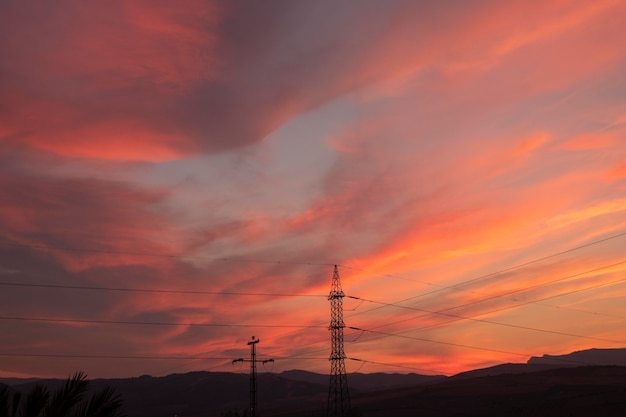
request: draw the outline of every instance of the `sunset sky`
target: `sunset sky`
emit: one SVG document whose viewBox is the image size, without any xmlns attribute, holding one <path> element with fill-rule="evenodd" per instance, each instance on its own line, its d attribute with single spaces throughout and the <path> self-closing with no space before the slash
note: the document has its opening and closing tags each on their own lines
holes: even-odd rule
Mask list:
<svg viewBox="0 0 626 417">
<path fill-rule="evenodd" d="M 626 347 L 626 1 L 597 0 L 495 1 L 173 1 L 5 1 L 0 1 L 0 377 L 65 376 L 81 369 L 91 377 L 159 376 L 195 370 L 247 372 L 247 365 L 231 361 L 248 355 L 251 335 L 259 337 L 258 359 L 274 358 L 261 371 L 303 370 L 330 372 L 329 292 L 335 264 L 344 287 L 346 372 L 409 372 L 446 375 L 505 362 L 525 362 L 531 355 L 560 354 L 587 348 Z"/>
</svg>

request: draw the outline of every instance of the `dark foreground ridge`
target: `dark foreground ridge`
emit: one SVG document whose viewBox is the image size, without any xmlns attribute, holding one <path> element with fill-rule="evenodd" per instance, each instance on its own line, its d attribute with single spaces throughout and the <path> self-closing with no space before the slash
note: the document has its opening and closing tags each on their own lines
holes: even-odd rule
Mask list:
<svg viewBox="0 0 626 417">
<path fill-rule="evenodd" d="M 574 362 L 581 360 L 606 362 L 610 359 L 619 363 L 626 353 L 626 349 L 593 349 L 558 357 L 554 356 L 532 359 L 526 364 L 505 364 L 463 373 L 451 377 L 410 374 L 349 374 L 348 379 L 355 415 L 366 417 L 410 416 L 431 417 L 509 416 L 620 417 L 626 416 L 626 367 L 601 365 L 577 366 Z M 111 385 L 123 397 L 125 411 L 129 417 L 212 417 L 242 415 L 248 406 L 249 375 L 245 374 L 207 372 L 194 372 L 161 377 L 142 376 L 137 378 L 92 380 L 91 387 L 95 391 Z M 303 371 L 290 371 L 279 374 L 259 374 L 259 416 L 264 417 L 322 417 L 327 400 L 329 376 Z M 28 381 L 12 380 L 13 388 L 23 392 L 28 391 L 36 382 Z M 54 390 L 63 380 L 46 380 L 42 382 Z"/>
<path fill-rule="evenodd" d="M 381 392 L 357 398 L 353 402 L 363 411 L 363 416 L 374 417 L 390 416 L 405 417 L 411 416 L 430 417 L 497 417 L 505 416 L 564 417 L 611 417 L 626 416 L 626 367 L 611 367 L 591 366 L 559 368 L 536 372 L 460 378 L 451 378 L 442 383 L 425 386 Z"/>
</svg>

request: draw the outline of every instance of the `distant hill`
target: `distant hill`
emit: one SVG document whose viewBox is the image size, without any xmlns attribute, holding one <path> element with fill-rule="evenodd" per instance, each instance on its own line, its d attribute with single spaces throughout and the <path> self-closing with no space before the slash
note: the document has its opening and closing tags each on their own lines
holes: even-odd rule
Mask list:
<svg viewBox="0 0 626 417">
<path fill-rule="evenodd" d="M 626 349 L 594 349 L 583 350 L 563 355 L 544 355 L 540 357 L 533 357 L 528 360 L 528 364 L 535 365 L 549 365 L 562 367 L 567 366 L 582 366 L 595 365 L 604 366 L 609 365 L 626 366 Z"/>
<path fill-rule="evenodd" d="M 156 417 L 220 415 L 229 411 L 245 410 L 249 403 L 249 374 L 205 372 L 192 372 L 184 374 L 174 374 L 163 377 L 142 376 L 137 378 L 113 379 L 96 379 L 91 381 L 91 387 L 94 391 L 112 385 L 125 400 L 125 410 L 130 417 Z M 295 409 L 318 410 L 327 403 L 329 376 L 305 371 L 288 371 L 280 374 L 263 373 L 258 375 L 258 394 L 259 408 L 264 410 Z M 358 396 L 361 392 L 421 385 L 446 380 L 445 376 L 425 376 L 414 374 L 349 374 L 348 379 L 351 395 Z M 26 392 L 39 382 L 51 389 L 57 389 L 64 381 L 56 378 L 46 380 L 28 381 L 12 386 L 19 391 Z"/>
<path fill-rule="evenodd" d="M 13 385 L 24 384 L 26 383 L 39 381 L 42 379 L 40 378 L 0 378 L 0 383 L 8 385 Z"/>
<path fill-rule="evenodd" d="M 249 375 L 243 374 L 212 372 L 193 372 L 184 374 L 174 374 L 163 377 L 142 376 L 137 378 L 115 379 L 96 379 L 91 381 L 90 388 L 96 391 L 108 386 L 114 387 L 124 400 L 125 410 L 129 417 L 172 417 L 176 415 L 190 417 L 218 416 L 229 411 L 241 411 L 247 409 L 249 404 Z M 265 409 L 297 406 L 317 407 L 327 400 L 328 386 L 286 379 L 274 374 L 258 374 L 258 399 L 260 408 Z M 56 379 L 38 381 L 51 389 L 58 387 L 64 381 Z M 17 391 L 28 392 L 36 383 L 31 382 L 13 386 Z"/>
<path fill-rule="evenodd" d="M 451 378 L 463 378 L 489 376 L 508 374 L 519 374 L 542 371 L 553 369 L 567 367 L 594 366 L 626 366 L 626 349 L 598 349 L 594 348 L 563 355 L 544 355 L 540 357 L 532 357 L 525 363 L 510 363 L 497 365 L 492 367 L 477 369 L 460 373 Z"/>
<path fill-rule="evenodd" d="M 364 417 L 442 417 L 468 417 L 477 416 L 486 417 L 557 416 L 580 417 L 626 417 L 626 367 L 604 366 L 558 368 L 536 372 L 465 378 L 452 378 L 440 383 L 409 388 L 381 391 L 353 397 L 352 404 L 361 410 Z"/>
<path fill-rule="evenodd" d="M 441 416 L 458 417 L 480 416 L 484 417 L 521 416 L 626 417 L 626 367 L 606 366 L 556 368 L 537 372 L 445 378 L 435 382 L 375 391 L 359 391 L 351 388 L 352 405 L 361 411 L 362 417 L 437 417 Z M 91 381 L 92 389 L 98 390 L 105 386 L 113 386 L 125 399 L 125 411 L 129 417 L 219 417 L 231 411 L 244 410 L 248 407 L 249 393 L 249 376 L 245 374 L 193 372 L 159 377 L 146 376 L 126 379 L 97 379 Z M 319 384 L 297 381 L 273 374 L 260 374 L 258 411 L 262 417 L 322 417 L 326 405 L 329 383 Z M 63 380 L 45 380 L 41 383 L 57 388 Z M 35 384 L 31 382 L 13 387 L 24 392 Z M 318 373 L 306 377 L 325 377 Z M 291 376 L 299 374 L 291 371 Z"/>
<path fill-rule="evenodd" d="M 566 355 L 533 357 L 527 363 L 505 364 L 461 373 L 452 377 L 411 374 L 348 374 L 348 383 L 353 406 L 361 409 L 364 417 L 445 416 L 550 416 L 554 415 L 594 417 L 626 416 L 626 367 L 614 366 L 626 363 L 626 349 L 591 349 Z M 112 385 L 124 399 L 126 412 L 129 417 L 219 417 L 230 412 L 247 410 L 249 402 L 249 375 L 217 372 L 193 372 L 162 377 L 145 376 L 120 379 L 95 379 L 90 382 L 93 391 Z M 294 370 L 276 374 L 267 373 L 259 374 L 258 385 L 258 413 L 263 416 L 321 417 L 327 402 L 329 375 Z M 15 390 L 27 392 L 37 383 L 42 383 L 52 389 L 59 387 L 64 380 L 24 380 L 6 378 Z M 586 363 L 607 364 L 612 366 L 581 366 Z"/>
<path fill-rule="evenodd" d="M 352 389 L 364 392 L 427 384 L 441 382 L 447 378 L 441 375 L 433 376 L 426 376 L 413 373 L 407 374 L 401 374 L 373 373 L 369 374 L 353 373 L 347 376 L 348 382 L 348 386 Z M 306 371 L 296 370 L 281 372 L 279 376 L 287 379 L 325 385 L 327 386 L 329 382 L 329 374 L 319 374 Z"/>
<path fill-rule="evenodd" d="M 451 378 L 456 379 L 470 378 L 499 375 L 510 374 L 520 374 L 543 371 L 560 367 L 558 365 L 538 364 L 514 363 L 506 363 L 486 368 L 482 368 L 464 372 L 452 376 Z"/>
</svg>

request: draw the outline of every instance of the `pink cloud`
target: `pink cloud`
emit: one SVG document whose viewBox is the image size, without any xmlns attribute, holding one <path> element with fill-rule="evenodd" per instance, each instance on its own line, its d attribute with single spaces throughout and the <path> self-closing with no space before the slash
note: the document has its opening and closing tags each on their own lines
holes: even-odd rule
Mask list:
<svg viewBox="0 0 626 417">
<path fill-rule="evenodd" d="M 142 252 L 162 253 L 170 248 L 158 243 L 162 221 L 155 215 L 149 213 L 148 208 L 162 201 L 166 195 L 165 191 L 153 192 L 130 188 L 119 183 L 84 179 L 54 179 L 7 172 L 2 172 L 0 187 L 7 197 L 0 208 L 0 221 L 4 226 L 3 238 L 23 245 L 43 246 L 51 245 L 50 255 L 62 260 L 69 269 L 80 269 L 97 264 L 136 262 L 137 256 L 123 254 Z M 87 252 L 56 251 L 55 247 L 85 248 Z"/>
<path fill-rule="evenodd" d="M 607 172 L 607 177 L 610 179 L 622 179 L 626 178 L 626 164 L 621 164 L 623 165 L 618 165 L 609 170 L 608 174 Z"/>
<path fill-rule="evenodd" d="M 539 325 L 541 308 L 533 305 L 491 312 L 513 304 L 507 292 L 528 300 L 578 289 L 619 272 L 518 293 L 548 277 L 580 272 L 588 262 L 599 265 L 619 258 L 620 243 L 592 247 L 579 256 L 505 273 L 429 295 L 431 291 L 598 239 L 624 229 L 620 183 L 624 176 L 621 106 L 624 14 L 621 2 L 545 2 L 539 5 L 482 1 L 452 9 L 443 3 L 381 2 L 333 5 L 333 13 L 317 2 L 249 6 L 220 2 L 191 2 L 183 8 L 161 4 L 111 2 L 105 6 L 68 1 L 61 6 L 45 5 L 38 9 L 22 2 L 0 6 L 1 63 L 0 106 L 3 111 L 0 222 L 4 239 L 24 246 L 3 246 L 1 274 L 24 281 L 225 292 L 262 292 L 327 293 L 332 264 L 341 264 L 345 293 L 389 301 L 416 296 L 410 303 L 430 312 L 449 309 L 460 314 Z M 181 326 L 24 326 L 2 342 L 13 348 L 63 350 L 65 345 L 91 340 L 85 349 L 101 352 L 222 355 L 245 351 L 252 330 L 263 340 L 263 348 L 280 354 L 328 356 L 327 329 L 237 328 L 214 329 L 188 325 L 193 322 L 253 323 L 328 323 L 327 299 L 205 294 L 94 292 L 75 297 L 14 289 L 0 296 L 7 308 L 50 316 L 172 322 Z M 262 153 L 255 145 L 286 122 L 309 129 L 299 116 L 322 109 L 335 100 L 357 109 L 338 130 L 319 140 L 334 163 L 327 172 L 316 173 L 295 201 L 282 177 L 270 178 L 266 159 L 249 172 L 238 152 Z M 516 341 L 522 333 L 423 312 L 388 308 L 366 312 L 345 302 L 350 325 L 379 326 L 433 340 L 471 345 L 478 338 L 484 348 L 513 350 L 500 335 Z M 524 360 L 513 355 L 389 337 L 377 339 L 370 335 L 349 346 L 363 358 L 454 372 L 506 360 Z M 524 351 L 532 351 L 590 345 L 577 340 L 525 339 Z M 307 153 L 291 150 L 283 155 L 297 171 Z M 611 327 L 594 331 L 590 321 L 579 321 L 588 334 L 611 334 Z M 553 323 L 574 328 L 578 324 L 555 312 Z M 123 372 L 155 372 L 155 364 L 130 367 Z M 12 372 L 36 371 L 35 365 L 19 362 Z M 99 373 L 114 372 L 102 364 L 83 362 Z M 326 371 L 328 362 L 306 362 L 313 370 Z M 185 158 L 207 153 L 201 162 Z M 219 161 L 220 151 L 236 157 Z M 203 171 L 199 163 L 218 167 Z"/>
<path fill-rule="evenodd" d="M 614 132 L 594 132 L 592 133 L 584 133 L 576 136 L 561 145 L 562 149 L 573 151 L 581 151 L 597 149 L 615 148 L 620 146 L 620 138 L 616 136 Z"/>
<path fill-rule="evenodd" d="M 299 5 L 284 9 L 266 8 L 259 10 L 196 1 L 181 11 L 162 4 L 146 13 L 140 5 L 110 4 L 104 7 L 69 2 L 64 8 L 50 7 L 34 15 L 23 5 L 12 5 L 2 26 L 10 35 L 4 46 L 9 55 L 2 100 L 11 110 L 6 117 L 11 131 L 24 135 L 23 141 L 35 147 L 72 156 L 119 159 L 164 160 L 202 151 L 216 151 L 255 143 L 295 114 L 315 107 L 357 87 L 409 76 L 429 66 L 448 65 L 450 61 L 486 58 L 481 48 L 499 38 L 493 34 L 511 30 L 508 22 L 520 13 L 534 16 L 528 25 L 516 27 L 517 33 L 504 49 L 509 55 L 527 46 L 550 41 L 556 36 L 571 36 L 574 27 L 588 25 L 613 12 L 616 5 L 597 3 L 582 8 L 548 5 L 536 10 L 515 4 L 496 8 L 479 5 L 472 16 L 435 6 L 426 8 L 435 18 L 426 19 L 416 5 L 365 7 L 349 27 L 341 23 L 347 10 L 337 10 L 338 21 L 327 22 L 327 33 L 342 37 L 346 44 L 326 49 L 327 38 L 318 39 L 296 32 L 292 39 L 319 65 L 301 65 L 292 50 L 271 48 L 270 44 L 282 35 L 268 21 L 319 12 L 316 7 Z M 560 79 L 571 83 L 584 70 L 588 72 L 615 59 L 618 49 L 597 49 L 597 36 L 571 39 L 578 46 L 561 50 L 564 55 L 545 54 L 546 59 L 528 79 L 544 80 L 553 85 Z M 383 11 L 394 25 L 372 25 Z M 584 65 L 576 59 L 581 48 L 588 52 Z M 363 37 L 367 26 L 367 38 L 380 37 L 366 47 Z M 556 16 L 560 18 L 546 28 L 541 23 Z M 260 13 L 265 19 L 262 25 L 251 17 Z M 603 30 L 608 31 L 620 22 L 610 21 Z M 424 46 L 409 40 L 424 37 Z M 248 74 L 251 67 L 257 74 L 254 78 Z M 413 24 L 416 14 L 422 24 Z M 441 28 L 454 27 L 449 33 Z M 337 62 L 344 55 L 352 57 Z M 532 37 L 519 40 L 528 33 Z"/>
</svg>

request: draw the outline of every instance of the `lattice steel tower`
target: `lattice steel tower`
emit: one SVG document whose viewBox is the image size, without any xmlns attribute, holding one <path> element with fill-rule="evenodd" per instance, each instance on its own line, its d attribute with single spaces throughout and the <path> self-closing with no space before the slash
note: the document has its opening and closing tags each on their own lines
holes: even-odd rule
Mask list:
<svg viewBox="0 0 626 417">
<path fill-rule="evenodd" d="M 343 301 L 344 293 L 341 286 L 340 279 L 337 266 L 335 264 L 331 289 L 328 299 L 331 305 L 331 319 L 329 329 L 331 332 L 331 354 L 330 356 L 331 366 L 328 401 L 327 406 L 327 417 L 340 417 L 347 416 L 350 408 L 350 401 L 345 364 L 344 339 L 343 331 L 345 326 L 343 319 Z"/>
</svg>

